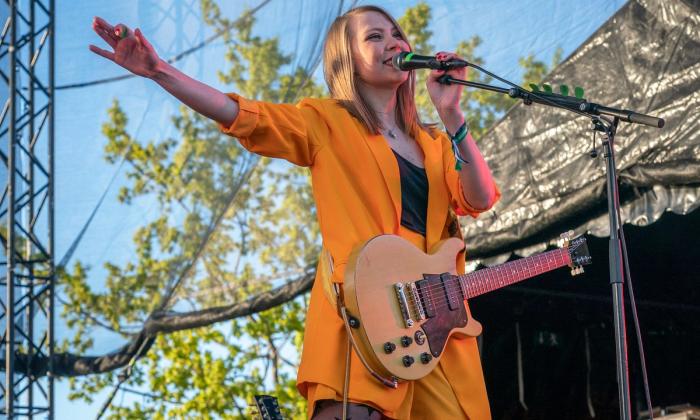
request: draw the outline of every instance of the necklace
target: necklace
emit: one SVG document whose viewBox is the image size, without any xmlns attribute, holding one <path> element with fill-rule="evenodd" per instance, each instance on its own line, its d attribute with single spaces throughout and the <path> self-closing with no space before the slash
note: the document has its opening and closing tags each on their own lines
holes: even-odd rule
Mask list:
<svg viewBox="0 0 700 420">
<path fill-rule="evenodd" d="M 398 129 L 396 128 L 398 127 L 394 124 L 392 128 L 385 129 L 385 131 L 386 135 L 393 139 L 397 139 L 397 134 L 394 130 Z"/>
</svg>

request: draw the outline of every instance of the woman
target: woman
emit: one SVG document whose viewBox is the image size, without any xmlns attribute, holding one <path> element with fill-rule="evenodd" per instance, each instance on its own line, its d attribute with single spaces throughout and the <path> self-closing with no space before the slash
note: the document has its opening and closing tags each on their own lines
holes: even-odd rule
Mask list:
<svg viewBox="0 0 700 420">
<path fill-rule="evenodd" d="M 91 45 L 90 50 L 137 74 L 151 79 L 191 108 L 219 123 L 221 130 L 239 139 L 243 146 L 254 153 L 283 159 L 310 168 L 324 250 L 331 264 L 320 264 L 308 309 L 304 346 L 297 381 L 298 390 L 309 400 L 309 417 L 316 419 L 341 418 L 347 340 L 344 325 L 328 293 L 330 282 L 342 283 L 345 265 L 352 249 L 379 234 L 400 235 L 425 252 L 437 242 L 457 232 L 454 213 L 475 215 L 490 208 L 499 196 L 488 167 L 467 130 L 459 104 L 462 87 L 437 83 L 440 71 L 431 71 L 427 84 L 430 97 L 449 136 L 420 123 L 414 103 L 414 74 L 393 69 L 391 58 L 398 53 L 412 50 L 397 22 L 381 8 L 363 5 L 336 19 L 329 30 L 324 48 L 324 75 L 333 99 L 305 99 L 295 105 L 257 102 L 232 94 L 224 94 L 183 74 L 159 58 L 138 28 L 133 33 L 123 25 L 112 26 L 96 17 L 92 28 L 114 49 L 110 52 Z M 478 353 L 474 338 L 450 338 L 437 368 L 421 380 L 401 383 L 397 389 L 386 388 L 368 374 L 353 351 L 349 364 L 348 416 L 354 420 L 386 418 L 411 419 L 491 418 Z M 455 77 L 465 78 L 465 68 L 448 72 Z M 453 53 L 438 53 L 439 61 L 455 58 Z M 460 254 L 457 270 L 464 270 L 464 254 Z M 462 164 L 456 166 L 456 154 Z"/>
</svg>

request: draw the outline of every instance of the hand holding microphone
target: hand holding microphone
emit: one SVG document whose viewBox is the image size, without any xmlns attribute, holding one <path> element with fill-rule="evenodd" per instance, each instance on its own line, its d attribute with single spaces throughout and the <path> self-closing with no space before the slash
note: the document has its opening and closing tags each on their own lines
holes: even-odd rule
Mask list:
<svg viewBox="0 0 700 420">
<path fill-rule="evenodd" d="M 442 84 L 438 79 L 446 74 L 456 78 L 462 79 L 466 78 L 468 62 L 459 58 L 455 53 L 440 52 L 433 56 L 423 56 L 414 54 L 410 52 L 401 52 L 393 57 L 392 63 L 395 68 L 402 71 L 407 71 L 419 69 L 432 69 L 426 80 L 426 86 L 430 97 L 445 127 L 453 132 L 462 124 L 464 120 L 460 107 L 460 100 L 463 86 L 456 84 Z"/>
<path fill-rule="evenodd" d="M 432 69 L 426 81 L 426 85 L 432 102 L 446 126 L 453 126 L 447 122 L 454 119 L 462 120 L 459 103 L 463 87 L 455 84 L 447 85 L 438 81 L 441 76 L 448 74 L 453 77 L 464 79 L 466 75 L 466 67 L 470 64 L 453 53 L 440 52 L 434 56 L 424 56 L 415 54 L 411 52 L 402 52 L 392 57 L 392 63 L 395 68 L 402 71 L 408 71 L 420 69 Z"/>
</svg>

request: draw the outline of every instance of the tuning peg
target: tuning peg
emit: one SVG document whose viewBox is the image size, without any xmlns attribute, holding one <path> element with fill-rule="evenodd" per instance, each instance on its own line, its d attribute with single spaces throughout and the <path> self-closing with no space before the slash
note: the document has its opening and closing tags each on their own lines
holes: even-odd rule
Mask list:
<svg viewBox="0 0 700 420">
<path fill-rule="evenodd" d="M 582 266 L 578 266 L 571 269 L 571 275 L 574 276 L 582 274 L 584 271 L 583 267 Z"/>
<path fill-rule="evenodd" d="M 557 244 L 561 247 L 568 247 L 572 237 L 574 233 L 572 230 L 570 230 L 561 234 L 560 235 L 560 239 Z"/>
</svg>

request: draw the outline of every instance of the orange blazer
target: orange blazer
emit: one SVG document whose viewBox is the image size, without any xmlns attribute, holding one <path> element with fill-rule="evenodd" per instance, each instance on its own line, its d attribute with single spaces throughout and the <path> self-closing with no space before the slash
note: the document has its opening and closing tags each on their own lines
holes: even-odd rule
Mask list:
<svg viewBox="0 0 700 420">
<path fill-rule="evenodd" d="M 348 257 L 353 249 L 372 237 L 382 234 L 401 235 L 401 194 L 400 175 L 396 159 L 383 135 L 374 135 L 332 99 L 305 99 L 297 104 L 274 104 L 249 100 L 235 94 L 229 94 L 239 105 L 241 113 L 230 127 L 220 126 L 221 131 L 236 137 L 247 150 L 265 156 L 284 159 L 292 163 L 311 168 L 312 185 L 323 244 L 333 261 L 332 281 L 342 283 Z M 322 279 L 318 270 L 307 314 L 303 351 L 297 381 L 298 390 L 306 397 L 308 383 L 321 383 L 342 393 L 346 344 L 347 340 L 343 324 L 334 308 L 324 296 Z M 410 239 L 425 251 L 447 236 L 451 207 L 457 214 L 477 216 L 483 209 L 474 209 L 464 198 L 449 138 L 442 132 L 434 138 L 424 131 L 417 139 L 425 157 L 424 164 L 429 185 L 427 223 L 424 244 L 417 243 L 414 237 Z M 466 413 L 473 418 L 480 418 L 486 398 L 478 352 L 473 338 L 450 339 L 441 361 Z M 350 399 L 371 401 L 398 418 L 407 418 L 406 394 L 412 392 L 412 383 L 402 383 L 397 390 L 387 389 L 371 377 L 353 353 L 351 372 Z M 457 270 L 464 271 L 464 258 L 460 258 Z"/>
</svg>

